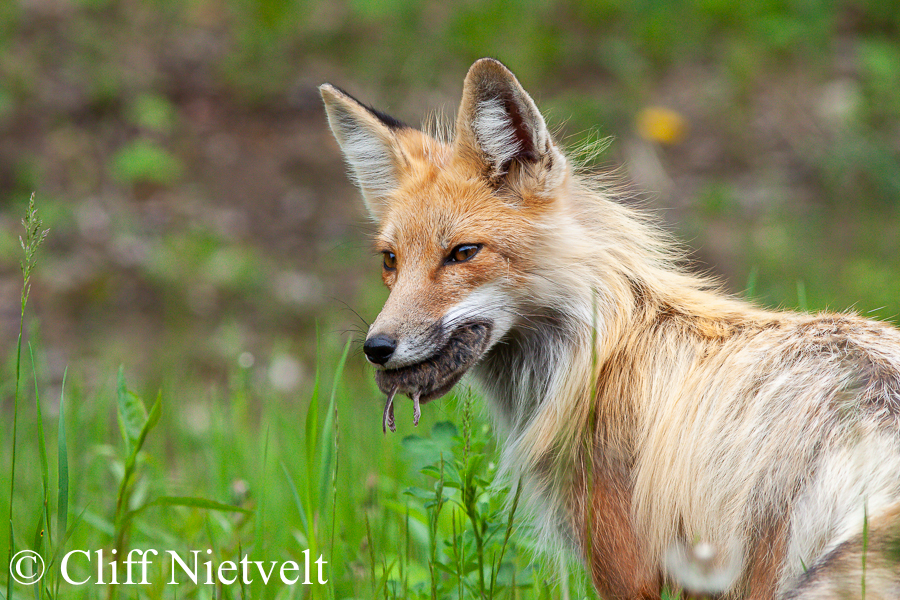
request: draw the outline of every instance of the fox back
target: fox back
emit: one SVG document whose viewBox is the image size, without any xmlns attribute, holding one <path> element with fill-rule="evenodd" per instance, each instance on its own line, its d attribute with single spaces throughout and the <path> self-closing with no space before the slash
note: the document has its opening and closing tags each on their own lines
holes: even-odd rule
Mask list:
<svg viewBox="0 0 900 600">
<path fill-rule="evenodd" d="M 375 244 L 384 257 L 383 278 L 391 293 L 363 345 L 386 397 L 383 426 L 394 428 L 393 399 L 399 392 L 413 399 L 416 422 L 420 405 L 442 396 L 468 372 L 483 391 L 502 446 L 502 469 L 525 486 L 524 497 L 541 546 L 548 552 L 573 552 L 581 556 L 603 598 L 658 598 L 664 585 L 734 598 L 900 598 L 900 330 L 849 314 L 770 312 L 723 294 L 714 282 L 687 272 L 677 245 L 645 216 L 603 193 L 597 179 L 581 174 L 551 137 L 535 103 L 509 71 L 497 61 L 483 58 L 470 68 L 452 133 L 430 134 L 402 124 L 327 84 L 320 87 L 330 124 L 377 229 Z"/>
</svg>

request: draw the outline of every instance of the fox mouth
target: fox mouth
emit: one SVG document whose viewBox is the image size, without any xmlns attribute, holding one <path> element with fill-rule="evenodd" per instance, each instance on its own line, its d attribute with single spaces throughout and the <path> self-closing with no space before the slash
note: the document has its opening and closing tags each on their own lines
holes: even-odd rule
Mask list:
<svg viewBox="0 0 900 600">
<path fill-rule="evenodd" d="M 420 413 L 420 405 L 440 397 L 447 393 L 478 360 L 484 354 L 491 332 L 491 325 L 483 321 L 477 321 L 460 326 L 453 331 L 444 347 L 430 357 L 418 363 L 395 369 L 384 369 L 376 371 L 375 380 L 380 390 L 387 395 L 383 418 L 383 430 L 395 431 L 393 408 L 393 398 L 399 392 L 410 397 L 414 404 L 414 425 L 418 424 Z"/>
</svg>

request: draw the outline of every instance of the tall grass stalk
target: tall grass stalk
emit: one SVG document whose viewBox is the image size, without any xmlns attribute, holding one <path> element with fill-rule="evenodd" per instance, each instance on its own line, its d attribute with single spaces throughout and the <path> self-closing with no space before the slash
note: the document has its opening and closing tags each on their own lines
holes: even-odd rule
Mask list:
<svg viewBox="0 0 900 600">
<path fill-rule="evenodd" d="M 805 284 L 803 280 L 797 280 L 796 285 L 797 286 L 798 308 L 801 312 L 808 312 L 808 304 L 806 291 Z"/>
<path fill-rule="evenodd" d="M 42 498 L 40 514 L 36 528 L 32 548 L 36 552 L 43 554 L 41 549 L 45 542 L 48 556 L 52 547 L 50 524 L 49 499 L 50 494 L 49 481 L 49 472 L 43 425 L 41 403 L 33 350 L 32 346 L 29 342 L 28 348 L 31 361 L 35 388 L 36 423 L 41 471 L 42 489 L 43 493 Z M 36 598 L 42 598 L 46 582 L 45 578 L 40 578 L 38 582 L 34 584 Z"/>
<path fill-rule="evenodd" d="M 514 498 L 509 509 L 507 525 L 501 549 L 498 557 L 496 561 L 496 567 L 492 571 L 490 587 L 490 597 L 493 598 L 497 575 L 504 556 L 506 552 L 509 541 L 513 531 L 514 520 L 520 499 L 523 485 L 521 476 L 516 485 Z M 513 582 L 512 588 L 514 594 L 515 586 Z"/>
<path fill-rule="evenodd" d="M 32 194 L 22 223 L 25 229 L 25 237 L 19 237 L 24 256 L 21 266 L 23 277 L 23 284 L 21 298 L 20 325 L 17 344 L 13 424 L 9 502 L 9 539 L 7 560 L 11 560 L 14 553 L 13 514 L 13 503 L 15 488 L 16 449 L 17 435 L 18 408 L 22 342 L 23 338 L 25 312 L 31 286 L 31 275 L 36 262 L 36 252 L 45 239 L 50 230 L 42 229 L 43 222 L 37 212 L 34 202 L 34 194 Z M 9 572 L 7 582 L 7 591 L 6 596 L 8 600 L 12 599 L 13 578 Z"/>
<path fill-rule="evenodd" d="M 463 407 L 463 425 L 465 444 L 463 464 L 466 470 L 463 482 L 462 495 L 463 506 L 472 526 L 472 531 L 476 546 L 476 555 L 478 567 L 478 580 L 480 597 L 486 597 L 486 586 L 484 576 L 484 545 L 482 524 L 476 504 L 478 499 L 478 487 L 474 480 L 476 473 L 476 466 L 471 463 L 470 456 L 473 412 L 473 398 L 470 390 L 464 398 Z"/>
<path fill-rule="evenodd" d="M 437 557 L 438 520 L 444 503 L 444 459 L 443 454 L 441 452 L 439 477 L 435 489 L 435 503 L 429 525 L 430 526 L 429 547 L 429 567 L 431 587 L 431 596 L 432 600 L 438 600 L 438 574 L 436 569 Z"/>
<path fill-rule="evenodd" d="M 69 493 L 68 466 L 68 451 L 65 430 L 65 394 L 67 374 L 68 369 L 64 370 L 60 395 L 58 433 L 58 458 L 57 527 L 57 548 L 54 554 L 54 561 L 57 567 L 55 591 L 54 596 L 58 598 L 59 594 L 59 586 L 61 578 L 61 568 L 58 559 L 67 538 L 67 524 Z"/>
<path fill-rule="evenodd" d="M 754 298 L 756 291 L 758 282 L 759 268 L 754 265 L 749 272 L 744 297 L 751 300 Z"/>
<path fill-rule="evenodd" d="M 365 517 L 366 537 L 366 545 L 369 552 L 370 568 L 370 576 L 372 588 L 372 597 L 375 598 L 377 594 L 377 580 L 375 566 L 376 566 L 375 553 L 375 549 L 371 532 L 370 520 L 367 513 Z"/>
</svg>

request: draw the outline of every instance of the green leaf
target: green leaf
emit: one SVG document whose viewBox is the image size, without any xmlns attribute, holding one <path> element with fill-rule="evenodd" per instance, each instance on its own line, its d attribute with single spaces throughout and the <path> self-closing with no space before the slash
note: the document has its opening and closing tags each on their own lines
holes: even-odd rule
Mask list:
<svg viewBox="0 0 900 600">
<path fill-rule="evenodd" d="M 422 500 L 432 500 L 436 497 L 434 493 L 417 487 L 409 487 L 402 492 L 403 495 L 405 495 Z"/>
<path fill-rule="evenodd" d="M 476 455 L 471 455 L 468 462 L 467 466 L 467 471 L 470 473 L 477 471 L 484 459 L 484 454 L 478 454 Z"/>
<path fill-rule="evenodd" d="M 444 474 L 444 485 L 451 487 L 456 487 L 460 488 L 463 487 L 463 482 L 459 472 L 452 463 L 445 463 Z"/>
<path fill-rule="evenodd" d="M 161 416 L 161 390 L 158 394 L 136 441 L 134 451 L 135 455 L 142 447 L 148 434 L 159 421 Z M 141 403 L 141 407 L 143 407 L 143 403 Z"/>
<path fill-rule="evenodd" d="M 252 511 L 244 508 L 203 498 L 192 497 L 162 496 L 153 500 L 130 512 L 129 517 L 133 517 L 151 507 L 162 506 L 177 506 L 224 512 L 237 512 L 245 514 L 252 514 Z"/>
<path fill-rule="evenodd" d="M 116 532 L 115 524 L 102 516 L 89 510 L 85 506 L 80 513 L 80 520 L 92 527 L 99 532 L 109 537 L 115 536 Z"/>
<path fill-rule="evenodd" d="M 375 596 L 376 596 L 383 590 L 387 583 L 389 579 L 394 568 L 398 561 L 398 559 L 394 559 L 389 565 L 385 563 L 383 573 L 376 587 Z"/>
<path fill-rule="evenodd" d="M 432 565 L 439 570 L 444 572 L 452 576 L 456 577 L 459 575 L 454 567 L 453 569 L 448 565 L 444 564 L 440 562 L 436 562 Z"/>
<path fill-rule="evenodd" d="M 441 470 L 437 466 L 433 465 L 428 465 L 419 470 L 422 474 L 431 476 L 435 478 L 441 478 Z"/>
<path fill-rule="evenodd" d="M 430 447 L 431 441 L 418 435 L 408 435 L 402 438 L 401 443 L 408 451 L 418 451 L 421 449 Z"/>
<path fill-rule="evenodd" d="M 39 554 L 42 554 L 41 548 L 44 537 L 44 526 L 45 522 L 44 517 L 44 508 L 43 504 L 40 508 L 37 524 L 31 549 Z"/>
<path fill-rule="evenodd" d="M 124 373 L 124 367 L 120 366 L 117 385 L 117 415 L 120 428 L 129 456 L 136 453 L 135 447 L 148 420 L 148 416 L 145 406 L 138 396 L 126 388 Z"/>
<path fill-rule="evenodd" d="M 436 439 L 451 442 L 458 434 L 458 430 L 455 424 L 449 421 L 443 421 L 435 424 L 432 429 L 432 437 Z"/>
</svg>

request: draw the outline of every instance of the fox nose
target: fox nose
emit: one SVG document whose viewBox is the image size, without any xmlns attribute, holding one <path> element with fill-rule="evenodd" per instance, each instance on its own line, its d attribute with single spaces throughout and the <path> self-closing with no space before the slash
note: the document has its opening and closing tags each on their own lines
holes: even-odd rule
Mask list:
<svg viewBox="0 0 900 600">
<path fill-rule="evenodd" d="M 390 359 L 397 347 L 397 341 L 385 335 L 375 335 L 365 341 L 363 349 L 369 361 L 375 364 L 383 365 Z"/>
</svg>

